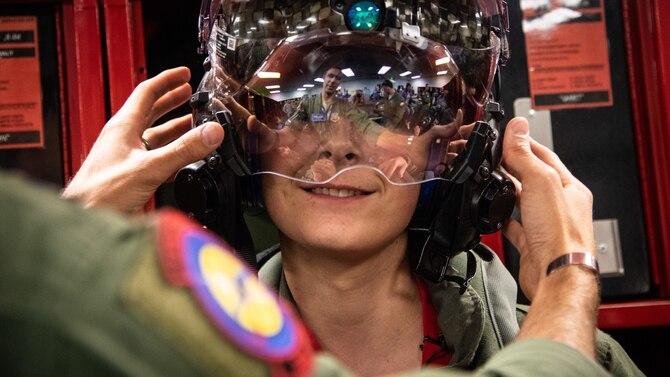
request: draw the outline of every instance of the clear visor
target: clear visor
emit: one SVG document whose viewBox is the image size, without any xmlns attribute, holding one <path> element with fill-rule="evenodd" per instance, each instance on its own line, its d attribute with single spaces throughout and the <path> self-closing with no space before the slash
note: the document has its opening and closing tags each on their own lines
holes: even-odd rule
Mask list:
<svg viewBox="0 0 670 377">
<path fill-rule="evenodd" d="M 240 138 L 246 164 L 252 174 L 272 174 L 307 183 L 326 183 L 341 173 L 359 168 L 372 169 L 395 185 L 414 184 L 436 179 L 448 179 L 456 156 L 463 150 L 472 129 L 471 122 L 480 118 L 490 84 L 499 52 L 498 45 L 483 49 L 450 48 L 422 37 L 410 28 L 402 28 L 373 33 L 338 32 L 322 29 L 283 39 L 245 40 L 226 35 L 212 38 L 219 52 L 211 56 L 212 66 L 199 88 L 210 93 L 214 111 L 227 111 Z M 458 62 L 467 62 L 472 71 L 460 70 Z"/>
</svg>

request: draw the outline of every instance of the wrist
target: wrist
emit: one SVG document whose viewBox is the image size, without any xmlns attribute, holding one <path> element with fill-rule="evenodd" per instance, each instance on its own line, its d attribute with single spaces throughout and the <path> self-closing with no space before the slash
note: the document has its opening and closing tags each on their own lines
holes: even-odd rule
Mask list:
<svg viewBox="0 0 670 377">
<path fill-rule="evenodd" d="M 544 338 L 563 343 L 579 350 L 591 358 L 595 357 L 595 329 L 597 321 L 597 315 L 600 302 L 600 289 L 599 278 L 592 269 L 575 263 L 555 270 L 549 275 L 542 278 L 538 286 L 537 292 L 531 304 L 530 309 L 519 334 L 517 339 L 534 338 Z"/>
<path fill-rule="evenodd" d="M 589 270 L 597 276 L 599 276 L 599 267 L 597 259 L 592 253 L 586 252 L 569 252 L 556 258 L 549 263 L 546 270 L 546 276 L 549 276 L 556 271 L 560 269 L 572 266 L 580 266 L 584 269 Z"/>
</svg>

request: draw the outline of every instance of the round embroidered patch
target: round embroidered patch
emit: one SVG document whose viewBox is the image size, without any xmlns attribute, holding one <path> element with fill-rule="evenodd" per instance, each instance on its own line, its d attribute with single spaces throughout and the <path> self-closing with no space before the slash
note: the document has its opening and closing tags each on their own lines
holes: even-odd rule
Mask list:
<svg viewBox="0 0 670 377">
<path fill-rule="evenodd" d="M 183 238 L 184 264 L 191 287 L 210 317 L 219 329 L 224 331 L 227 336 L 231 337 L 250 353 L 266 359 L 278 361 L 284 359 L 295 351 L 297 339 L 295 325 L 286 309 L 257 279 L 255 275 L 239 260 L 212 238 L 200 231 L 186 232 Z"/>
<path fill-rule="evenodd" d="M 210 321 L 221 335 L 243 351 L 269 364 L 271 375 L 275 377 L 292 377 L 309 375 L 313 368 L 313 353 L 305 329 L 295 316 L 290 306 L 282 301 L 275 292 L 271 291 L 259 281 L 255 273 L 239 258 L 226 243 L 179 212 L 171 210 L 162 210 L 159 217 L 158 226 L 159 257 L 165 279 L 173 286 L 188 287 Z"/>
</svg>

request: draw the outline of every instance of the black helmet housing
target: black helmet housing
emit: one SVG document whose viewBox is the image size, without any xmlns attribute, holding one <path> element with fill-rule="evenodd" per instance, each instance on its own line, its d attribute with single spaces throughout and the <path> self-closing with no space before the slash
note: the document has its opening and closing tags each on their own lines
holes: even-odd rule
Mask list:
<svg viewBox="0 0 670 377">
<path fill-rule="evenodd" d="M 498 231 L 514 206 L 514 186 L 499 169 L 503 136 L 498 124 L 503 115 L 495 97 L 497 69 L 507 58 L 507 8 L 503 0 L 313 0 L 203 0 L 199 22 L 200 53 L 206 53 L 205 74 L 191 101 L 195 126 L 210 120 L 218 120 L 227 131 L 223 145 L 204 160 L 182 169 L 176 178 L 175 191 L 178 206 L 227 238 L 254 265 L 255 257 L 242 216 L 242 207 L 262 206 L 258 175 L 271 174 L 309 183 L 323 183 L 354 168 L 372 169 L 396 185 L 422 184 L 421 197 L 410 227 L 421 244 L 420 253 L 409 256 L 414 269 L 432 281 L 444 280 L 449 258 L 478 244 L 481 235 Z M 392 123 L 385 113 L 381 117 L 346 100 L 349 92 L 361 92 L 373 100 L 380 83 L 388 81 L 403 87 L 411 86 L 417 91 L 405 93 L 405 100 L 394 108 L 398 115 Z M 355 147 L 357 158 L 323 168 L 323 145 L 334 138 L 345 139 Z"/>
</svg>

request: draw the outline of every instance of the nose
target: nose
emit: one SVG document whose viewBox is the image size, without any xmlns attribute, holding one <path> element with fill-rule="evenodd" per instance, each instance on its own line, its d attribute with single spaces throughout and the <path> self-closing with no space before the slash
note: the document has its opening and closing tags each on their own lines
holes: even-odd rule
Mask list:
<svg viewBox="0 0 670 377">
<path fill-rule="evenodd" d="M 318 159 L 327 159 L 332 161 L 338 171 L 344 168 L 358 164 L 361 159 L 361 150 L 351 138 L 352 135 L 342 130 L 336 132 L 330 133 L 328 138 L 321 143 Z"/>
</svg>

